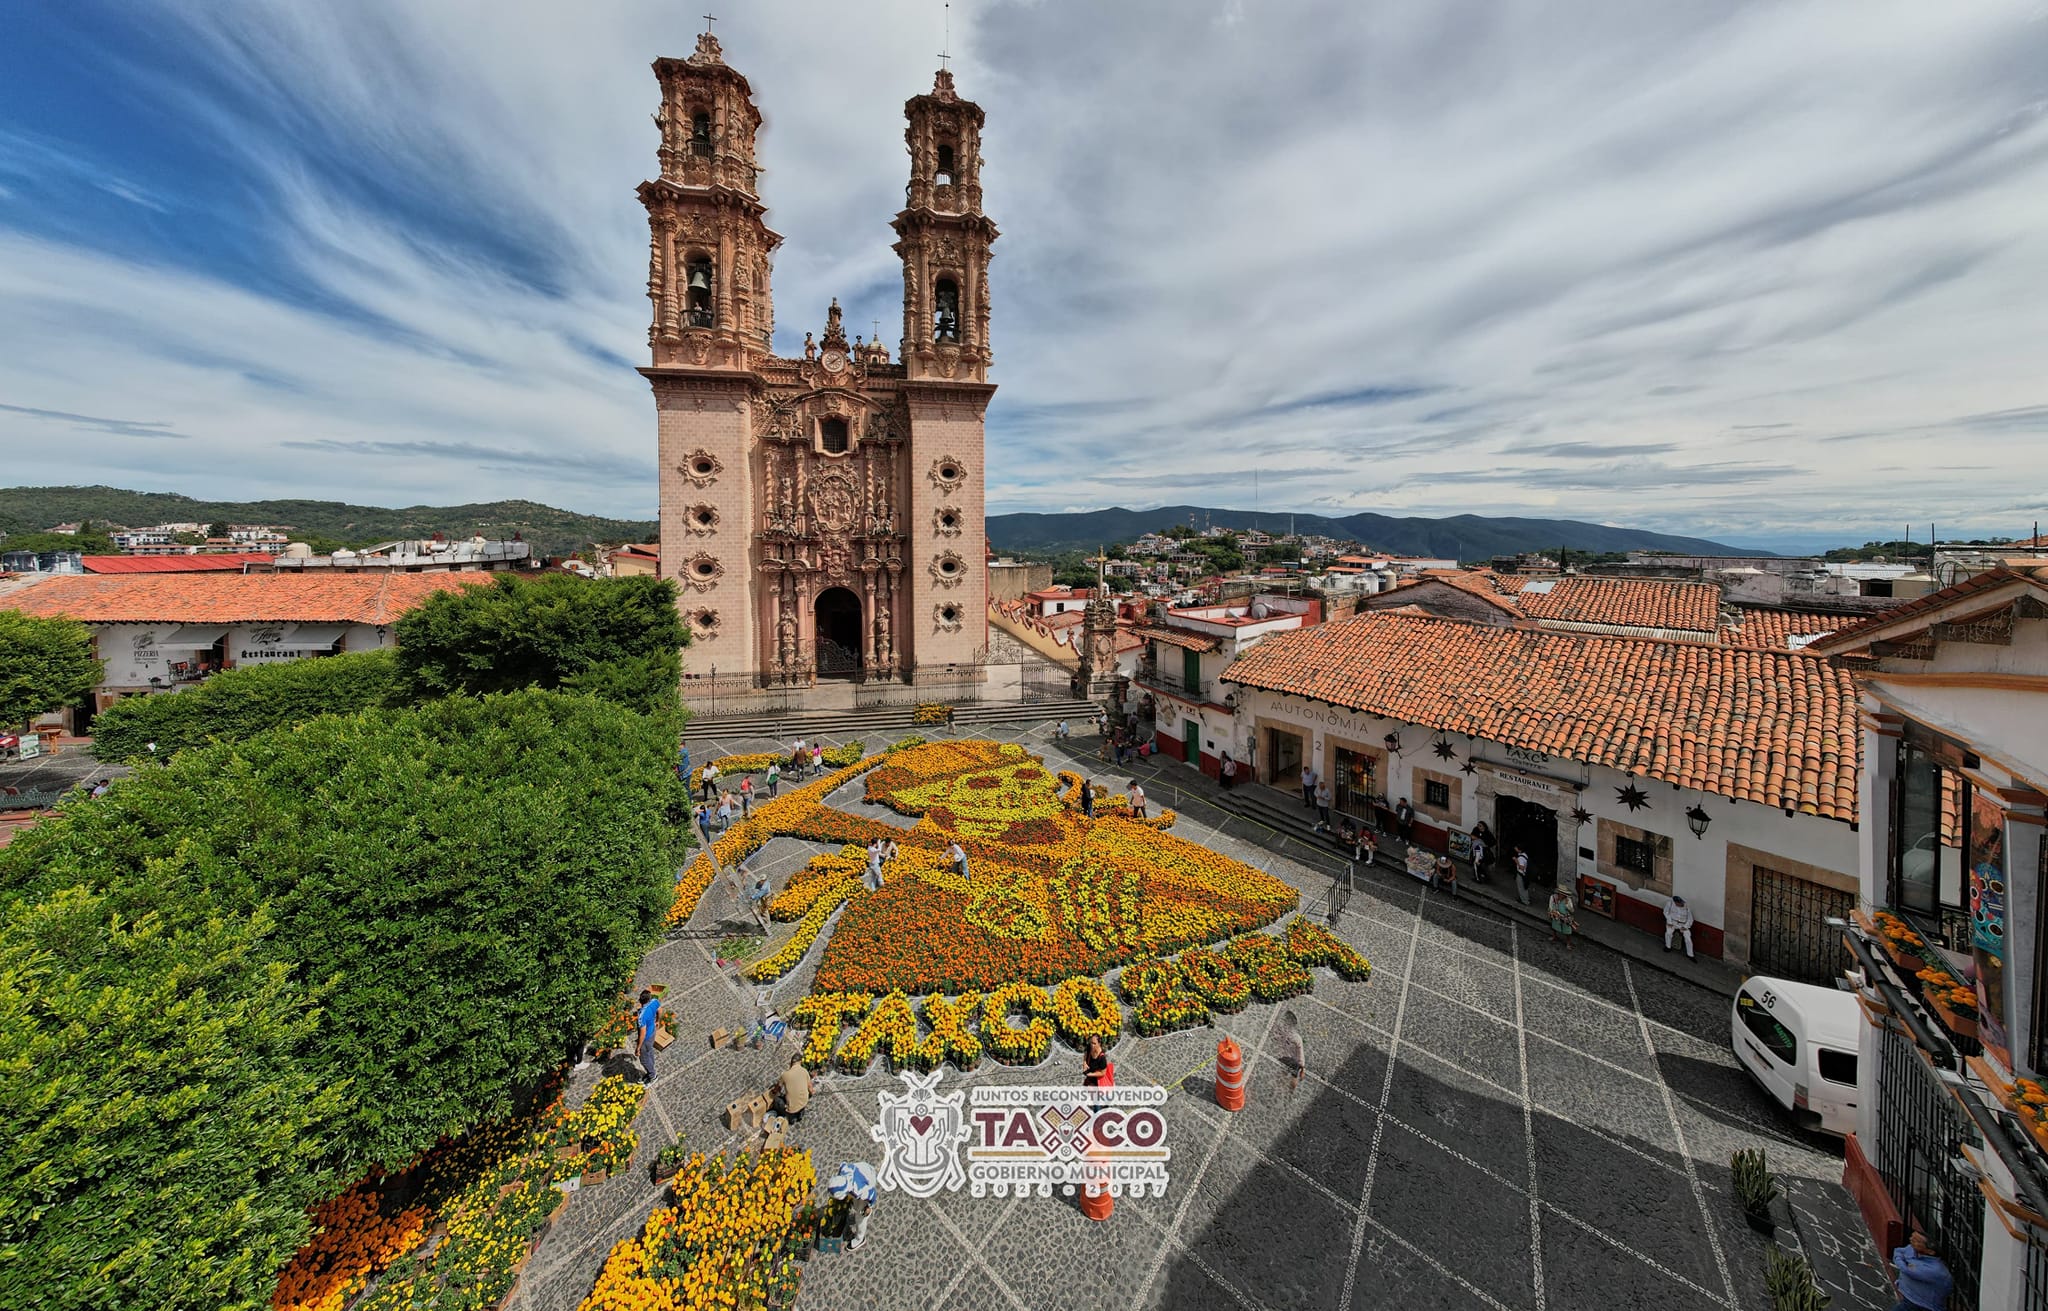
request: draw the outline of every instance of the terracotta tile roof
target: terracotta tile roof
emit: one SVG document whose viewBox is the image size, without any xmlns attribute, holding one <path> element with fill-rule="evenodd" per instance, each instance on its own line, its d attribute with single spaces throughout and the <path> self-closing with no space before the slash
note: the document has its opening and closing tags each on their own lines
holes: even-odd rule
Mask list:
<svg viewBox="0 0 2048 1311">
<path fill-rule="evenodd" d="M 1215 651 L 1221 647 L 1221 639 L 1214 635 L 1196 632 L 1191 630 L 1157 625 L 1134 625 L 1131 631 L 1134 635 L 1146 641 L 1156 641 L 1164 645 L 1202 652 Z"/>
<path fill-rule="evenodd" d="M 87 574 L 189 573 L 198 572 L 242 572 L 246 564 L 266 563 L 276 558 L 272 553 L 225 553 L 143 556 L 113 555 L 88 555 L 81 558 Z"/>
<path fill-rule="evenodd" d="M 1386 595 L 1396 595 L 1413 588 L 1435 583 L 1446 585 L 1470 594 L 1509 614 L 1519 614 L 1513 602 L 1503 595 L 1493 580 L 1493 576 L 1482 571 L 1424 571 L 1416 579 L 1399 585 Z"/>
<path fill-rule="evenodd" d="M 1860 741 L 1853 677 L 1829 661 L 1759 649 L 1506 628 L 1382 613 L 1272 636 L 1228 666 L 1222 680 L 1622 770 L 1705 792 L 1853 822 Z"/>
<path fill-rule="evenodd" d="M 1646 579 L 1566 576 L 1548 580 L 1526 580 L 1515 598 L 1523 614 L 1540 621 L 1597 624 L 1713 634 L 1719 626 L 1720 590 L 1715 584 Z"/>
<path fill-rule="evenodd" d="M 1720 634 L 1723 644 L 1783 651 L 1805 649 L 1804 641 L 1796 648 L 1791 645 L 1794 638 L 1813 639 L 1857 622 L 1858 616 L 1851 614 L 1788 610 L 1759 607 L 1741 606 L 1736 608 L 1741 620 L 1738 627 L 1723 627 Z"/>
<path fill-rule="evenodd" d="M 303 576 L 292 574 L 145 574 L 59 577 L 9 598 L 13 608 L 38 617 L 61 615 L 95 623 L 166 622 L 227 624 L 254 622 L 309 622 L 389 624 L 436 593 L 490 582 L 494 573 L 460 572 Z"/>
</svg>

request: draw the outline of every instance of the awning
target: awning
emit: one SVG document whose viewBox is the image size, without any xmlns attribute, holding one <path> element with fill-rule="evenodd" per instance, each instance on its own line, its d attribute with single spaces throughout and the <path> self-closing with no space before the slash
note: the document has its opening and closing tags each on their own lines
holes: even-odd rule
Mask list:
<svg viewBox="0 0 2048 1311">
<path fill-rule="evenodd" d="M 286 647 L 299 649 L 331 646 L 345 635 L 350 626 L 343 624 L 308 624 L 296 625 L 287 635 L 284 643 Z"/>
<path fill-rule="evenodd" d="M 225 626 L 185 625 L 158 639 L 158 646 L 177 649 L 196 650 L 211 647 L 225 636 L 228 630 Z"/>
</svg>

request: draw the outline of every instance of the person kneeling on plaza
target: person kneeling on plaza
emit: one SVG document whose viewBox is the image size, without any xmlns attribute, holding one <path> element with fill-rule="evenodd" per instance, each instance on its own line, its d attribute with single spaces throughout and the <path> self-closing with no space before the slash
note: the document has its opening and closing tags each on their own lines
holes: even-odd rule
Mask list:
<svg viewBox="0 0 2048 1311">
<path fill-rule="evenodd" d="M 770 1109 L 794 1124 L 800 1121 L 812 1095 L 811 1075 L 798 1058 L 793 1062 L 783 1076 L 770 1090 Z"/>
<path fill-rule="evenodd" d="M 1682 896 L 1672 896 L 1664 910 L 1664 950 L 1668 952 L 1672 949 L 1674 937 L 1682 938 L 1687 958 L 1695 959 L 1692 931 L 1694 923 L 1694 915 Z"/>
</svg>

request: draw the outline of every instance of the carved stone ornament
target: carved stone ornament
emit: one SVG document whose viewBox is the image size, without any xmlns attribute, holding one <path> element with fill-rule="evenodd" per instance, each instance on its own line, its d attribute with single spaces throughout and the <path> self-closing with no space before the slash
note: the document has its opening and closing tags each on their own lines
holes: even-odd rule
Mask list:
<svg viewBox="0 0 2048 1311">
<path fill-rule="evenodd" d="M 933 614 L 935 627 L 942 632 L 959 632 L 963 626 L 963 610 L 958 604 L 950 602 L 940 602 L 934 605 Z"/>
<path fill-rule="evenodd" d="M 956 507 L 942 506 L 934 509 L 933 516 L 933 528 L 935 533 L 942 536 L 955 537 L 960 535 L 965 518 Z"/>
<path fill-rule="evenodd" d="M 940 587 L 956 587 L 966 579 L 966 563 L 957 551 L 947 550 L 935 556 L 928 567 L 930 575 Z"/>
<path fill-rule="evenodd" d="M 818 475 L 810 490 L 810 512 L 819 529 L 828 533 L 847 533 L 853 529 L 857 512 L 857 493 L 851 476 L 841 469 Z"/>
<path fill-rule="evenodd" d="M 710 485 L 723 470 L 723 463 L 710 452 L 700 449 L 690 453 L 678 467 L 678 472 L 694 485 L 701 487 Z"/>
<path fill-rule="evenodd" d="M 719 612 L 714 609 L 701 609 L 690 614 L 690 621 L 694 630 L 694 640 L 701 641 L 714 640 L 719 634 Z"/>
<path fill-rule="evenodd" d="M 684 528 L 690 535 L 707 536 L 715 533 L 720 517 L 717 508 L 708 504 L 697 504 L 686 508 L 684 519 Z"/>
<path fill-rule="evenodd" d="M 708 553 L 700 552 L 685 561 L 680 572 L 680 582 L 687 588 L 694 591 L 706 591 L 714 587 L 724 572 L 724 566 L 716 557 Z"/>
<path fill-rule="evenodd" d="M 928 474 L 929 480 L 943 491 L 950 492 L 958 488 L 964 483 L 966 476 L 966 467 L 964 462 L 955 457 L 942 455 L 933 461 Z"/>
</svg>

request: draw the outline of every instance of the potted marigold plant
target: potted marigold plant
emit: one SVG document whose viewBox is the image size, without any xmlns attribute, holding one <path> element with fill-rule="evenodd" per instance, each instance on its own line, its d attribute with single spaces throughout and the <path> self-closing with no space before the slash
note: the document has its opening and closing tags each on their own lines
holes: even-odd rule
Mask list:
<svg viewBox="0 0 2048 1311">
<path fill-rule="evenodd" d="M 1977 1015 L 1974 992 L 1946 971 L 1935 966 L 1918 971 L 1916 976 L 1922 987 L 1922 994 L 1950 1033 L 1973 1040 L 1977 1038 Z"/>
<path fill-rule="evenodd" d="M 2048 1151 L 2048 1090 L 2035 1080 L 2022 1077 L 2013 1082 L 2007 1104 L 2044 1149 Z"/>
<path fill-rule="evenodd" d="M 663 1147 L 649 1166 L 650 1182 L 657 1186 L 674 1177 L 688 1162 L 692 1154 L 683 1136 L 679 1135 L 676 1140 Z"/>
<path fill-rule="evenodd" d="M 1894 962 L 1903 969 L 1916 972 L 1925 965 L 1919 950 L 1924 946 L 1924 939 L 1900 918 L 1888 912 L 1878 910 L 1872 919 L 1883 947 Z"/>
</svg>

